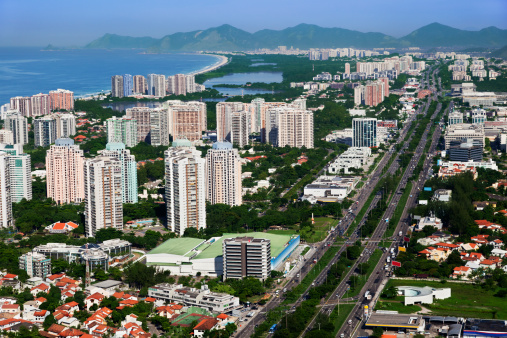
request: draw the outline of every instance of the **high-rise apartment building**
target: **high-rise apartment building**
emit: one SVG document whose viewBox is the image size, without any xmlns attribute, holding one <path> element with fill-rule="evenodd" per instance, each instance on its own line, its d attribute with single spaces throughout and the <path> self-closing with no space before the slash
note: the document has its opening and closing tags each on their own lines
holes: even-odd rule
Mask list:
<svg viewBox="0 0 507 338">
<path fill-rule="evenodd" d="M 137 131 L 137 120 L 126 116 L 120 118 L 113 116 L 105 121 L 104 124 L 106 126 L 107 136 L 108 143 L 122 143 L 129 147 L 133 147 L 138 144 Z"/>
<path fill-rule="evenodd" d="M 56 138 L 67 138 L 71 136 L 76 134 L 76 118 L 73 114 L 67 113 L 63 114 L 57 113 L 50 116 L 56 120 Z"/>
<path fill-rule="evenodd" d="M 126 97 L 127 97 L 133 94 L 133 79 L 132 75 L 128 74 L 124 74 L 123 77 L 123 96 Z"/>
<path fill-rule="evenodd" d="M 140 75 L 134 75 L 133 78 L 133 93 L 136 94 L 146 94 L 147 86 L 146 78 L 144 76 Z"/>
<path fill-rule="evenodd" d="M 193 75 L 185 75 L 185 89 L 186 93 L 194 93 L 195 91 L 195 76 Z"/>
<path fill-rule="evenodd" d="M 36 147 L 47 147 L 53 143 L 54 143 L 57 138 L 57 127 L 56 120 L 49 116 L 45 116 L 38 119 L 33 119 L 34 133 L 34 142 Z"/>
<path fill-rule="evenodd" d="M 29 252 L 20 256 L 18 260 L 19 265 L 19 269 L 26 271 L 28 276 L 32 278 L 37 277 L 44 279 L 52 274 L 51 269 L 51 259 L 40 253 L 34 252 Z"/>
<path fill-rule="evenodd" d="M 186 95 L 187 90 L 186 89 L 186 78 L 184 74 L 177 74 L 175 75 L 174 76 L 174 94 L 177 95 Z"/>
<path fill-rule="evenodd" d="M 225 238 L 223 242 L 223 279 L 241 279 L 247 277 L 254 277 L 264 281 L 270 276 L 271 270 L 271 255 L 270 240 L 250 237 Z"/>
<path fill-rule="evenodd" d="M 48 198 L 52 198 L 57 204 L 68 203 L 81 203 L 84 198 L 84 179 L 83 168 L 84 158 L 83 151 L 79 149 L 79 146 L 75 145 L 73 140 L 68 138 L 63 138 L 55 140 L 55 145 L 52 145 L 46 154 L 46 170 L 47 194 Z"/>
<path fill-rule="evenodd" d="M 151 128 L 151 119 L 150 121 L 151 112 L 153 108 L 145 107 L 135 107 L 126 109 L 126 117 L 136 120 L 137 128 L 137 142 L 149 142 L 149 136 Z M 128 143 L 124 142 L 123 143 L 128 145 Z"/>
<path fill-rule="evenodd" d="M 31 114 L 30 116 L 34 117 L 47 115 L 51 113 L 51 100 L 49 94 L 44 94 L 40 93 L 31 97 Z"/>
<path fill-rule="evenodd" d="M 14 226 L 13 219 L 12 206 L 11 191 L 10 170 L 10 166 L 9 155 L 4 152 L 0 152 L 0 228 L 8 228 Z"/>
<path fill-rule="evenodd" d="M 147 76 L 148 94 L 148 95 L 152 95 L 156 97 L 162 97 L 166 96 L 166 82 L 165 77 L 164 75 L 154 74 L 150 74 Z"/>
<path fill-rule="evenodd" d="M 161 145 L 166 146 L 170 144 L 169 131 L 169 114 L 168 109 L 164 108 L 154 108 L 151 112 L 150 121 L 151 125 L 150 130 L 150 144 L 153 146 L 159 146 Z"/>
<path fill-rule="evenodd" d="M 14 144 L 13 136 L 13 132 L 9 130 L 5 129 L 1 129 L 0 132 L 0 144 L 10 144 L 10 145 Z"/>
<path fill-rule="evenodd" d="M 352 122 L 353 135 L 352 142 L 353 147 L 377 147 L 377 118 L 354 118 Z"/>
<path fill-rule="evenodd" d="M 23 145 L 28 144 L 28 127 L 27 118 L 19 112 L 15 111 L 11 111 L 6 114 L 4 122 L 4 128 L 12 132 L 13 136 L 13 144 L 19 144 Z"/>
<path fill-rule="evenodd" d="M 121 98 L 124 96 L 123 83 L 123 76 L 121 75 L 115 75 L 111 77 L 111 96 L 113 97 L 117 97 Z"/>
<path fill-rule="evenodd" d="M 205 160 L 201 156 L 201 152 L 196 150 L 196 148 L 191 146 L 191 142 L 187 140 L 175 140 L 170 148 L 165 153 L 165 177 L 166 183 L 165 192 L 166 196 L 167 218 L 168 229 L 182 236 L 187 228 L 192 228 L 199 230 L 206 228 L 205 195 L 206 197 L 205 178 Z"/>
<path fill-rule="evenodd" d="M 297 108 L 287 107 L 279 107 L 277 108 L 272 108 L 267 110 L 266 115 L 266 129 L 267 141 L 277 147 L 284 147 L 287 145 L 291 147 L 300 147 L 313 148 L 314 146 L 313 133 L 313 112 Z"/>
<path fill-rule="evenodd" d="M 108 143 L 105 150 L 99 151 L 99 155 L 114 158 L 120 161 L 121 169 L 121 180 L 122 202 L 125 203 L 138 203 L 137 182 L 137 170 L 135 156 L 130 154 L 130 150 L 125 149 L 125 144 L 121 143 Z"/>
<path fill-rule="evenodd" d="M 345 63 L 345 71 L 344 73 L 346 74 L 350 74 L 350 63 Z"/>
<path fill-rule="evenodd" d="M 22 116 L 29 117 L 31 116 L 32 109 L 31 108 L 32 103 L 31 101 L 31 97 L 25 97 L 17 96 L 19 97 L 14 97 L 10 99 L 10 108 L 11 110 L 20 112 Z"/>
<path fill-rule="evenodd" d="M 206 155 L 206 198 L 212 204 L 226 204 L 232 206 L 237 206 L 242 204 L 242 189 L 241 166 L 241 159 L 238 153 L 238 150 L 233 148 L 232 144 L 228 142 L 215 142 Z"/>
<path fill-rule="evenodd" d="M 252 100 L 250 105 L 252 113 L 251 122 L 251 132 L 261 133 L 265 132 L 265 113 L 266 109 L 265 100 L 261 98 L 257 98 Z"/>
<path fill-rule="evenodd" d="M 251 115 L 249 111 L 238 111 L 231 113 L 230 117 L 231 125 L 231 129 L 229 141 L 238 147 L 243 147 L 249 144 L 249 119 Z"/>
<path fill-rule="evenodd" d="M 232 117 L 233 113 L 238 112 L 245 112 L 247 119 L 246 123 L 248 130 L 248 126 L 250 119 L 250 105 L 245 103 L 237 102 L 218 102 L 216 106 L 217 130 L 217 141 L 231 141 L 232 121 Z M 236 133 L 236 139 L 238 136 Z"/>
<path fill-rule="evenodd" d="M 168 94 L 174 94 L 175 92 L 175 77 L 173 76 L 168 76 L 166 80 L 166 90 Z"/>
<path fill-rule="evenodd" d="M 23 146 L 19 144 L 16 145 L 0 144 L 0 151 L 8 154 L 10 187 L 11 201 L 14 203 L 20 202 L 24 197 L 27 201 L 32 199 L 32 188 L 31 165 L 31 158 L 29 154 L 23 153 Z"/>
<path fill-rule="evenodd" d="M 65 110 L 70 111 L 74 110 L 74 93 L 69 90 L 60 89 L 56 89 L 58 90 L 50 91 L 49 93 L 51 105 L 51 111 L 58 110 Z"/>
<path fill-rule="evenodd" d="M 192 142 L 194 142 L 202 139 L 202 134 L 206 129 L 207 125 L 206 108 L 206 104 L 203 102 L 192 101 L 188 102 L 184 102 L 176 100 L 172 100 L 164 102 L 164 108 L 168 109 L 169 117 L 169 133 L 172 135 L 173 139 L 186 139 Z"/>
<path fill-rule="evenodd" d="M 121 165 L 119 159 L 104 156 L 99 156 L 84 161 L 85 210 L 85 232 L 87 237 L 94 237 L 97 231 L 101 229 L 112 228 L 119 230 L 123 230 L 122 178 Z"/>
</svg>

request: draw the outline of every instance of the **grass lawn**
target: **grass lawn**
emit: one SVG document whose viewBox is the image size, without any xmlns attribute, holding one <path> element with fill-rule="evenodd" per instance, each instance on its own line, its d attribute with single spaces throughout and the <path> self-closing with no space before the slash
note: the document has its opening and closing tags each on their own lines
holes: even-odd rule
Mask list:
<svg viewBox="0 0 507 338">
<path fill-rule="evenodd" d="M 319 217 L 315 218 L 314 230 L 312 234 L 308 240 L 306 241 L 309 243 L 315 243 L 324 240 L 327 235 L 329 230 L 333 227 L 334 227 L 338 224 L 338 220 L 328 217 Z"/>
<path fill-rule="evenodd" d="M 415 305 L 404 306 L 403 302 L 391 301 L 378 301 L 376 305 L 375 310 L 382 310 L 397 311 L 400 313 L 405 314 L 409 314 L 416 313 L 422 310 L 421 306 Z"/>
<path fill-rule="evenodd" d="M 267 233 L 283 235 L 291 235 L 299 233 L 295 230 L 290 229 L 288 230 L 267 230 Z"/>
<path fill-rule="evenodd" d="M 451 288 L 451 297 L 443 300 L 435 300 L 434 304 L 422 305 L 432 311 L 433 315 L 443 315 L 475 318 L 496 319 L 503 319 L 507 318 L 507 308 L 505 299 L 492 296 L 499 290 L 487 290 L 479 286 L 471 284 L 457 283 L 449 282 L 445 283 L 424 281 L 396 280 L 390 280 L 386 287 L 392 286 L 427 286 L 439 288 Z"/>
<path fill-rule="evenodd" d="M 355 305 L 356 304 L 341 304 L 338 306 L 336 306 L 330 316 L 330 321 L 334 324 L 335 328 L 335 331 L 333 332 L 333 336 L 337 336 L 338 330 L 342 327 Z"/>
<path fill-rule="evenodd" d="M 300 255 L 303 256 L 310 250 L 310 246 L 308 246 L 304 248 Z"/>
</svg>

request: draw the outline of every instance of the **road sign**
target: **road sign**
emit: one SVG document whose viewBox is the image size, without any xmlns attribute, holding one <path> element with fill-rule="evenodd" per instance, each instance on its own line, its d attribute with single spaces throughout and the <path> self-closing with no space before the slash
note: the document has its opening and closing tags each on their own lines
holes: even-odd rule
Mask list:
<svg viewBox="0 0 507 338">
<path fill-rule="evenodd" d="M 392 265 L 397 267 L 401 267 L 401 263 L 396 261 L 392 261 Z"/>
<path fill-rule="evenodd" d="M 408 237 L 404 237 L 404 241 L 406 242 L 410 242 L 410 238 Z"/>
</svg>

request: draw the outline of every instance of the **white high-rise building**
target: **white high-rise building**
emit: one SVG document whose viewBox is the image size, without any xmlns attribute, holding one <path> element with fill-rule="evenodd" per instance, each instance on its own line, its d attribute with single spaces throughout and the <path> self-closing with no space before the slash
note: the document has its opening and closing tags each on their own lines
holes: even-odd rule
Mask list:
<svg viewBox="0 0 507 338">
<path fill-rule="evenodd" d="M 26 117 L 22 116 L 20 112 L 14 111 L 9 111 L 6 115 L 4 122 L 4 129 L 12 131 L 13 135 L 13 144 L 19 144 L 23 145 L 28 144 L 28 125 Z"/>
<path fill-rule="evenodd" d="M 79 145 L 74 145 L 74 140 L 67 138 L 64 138 L 55 140 L 55 145 L 52 145 L 46 154 L 46 171 L 47 197 L 53 199 L 57 204 L 68 203 L 81 203 L 84 198 L 84 186 L 83 165 L 84 159 L 83 150 L 79 149 Z"/>
<path fill-rule="evenodd" d="M 13 132 L 9 130 L 3 129 L 1 129 L 0 132 L 0 144 L 10 144 L 10 145 L 14 144 L 13 137 Z"/>
<path fill-rule="evenodd" d="M 314 146 L 313 133 L 313 112 L 298 108 L 286 107 L 270 108 L 266 114 L 266 129 L 267 141 L 277 147 L 284 147 L 287 145 L 291 147 L 300 147 L 313 148 Z"/>
<path fill-rule="evenodd" d="M 118 159 L 104 156 L 99 156 L 94 158 L 86 160 L 84 164 L 85 206 L 85 231 L 87 237 L 94 237 L 97 231 L 101 229 L 112 228 L 119 230 L 123 229 L 122 179 L 121 167 L 121 163 Z"/>
<path fill-rule="evenodd" d="M 166 80 L 164 75 L 154 74 L 150 74 L 147 76 L 148 94 L 148 95 L 152 95 L 156 97 L 162 97 L 166 96 Z"/>
<path fill-rule="evenodd" d="M 177 95 L 186 95 L 187 90 L 186 89 L 186 78 L 184 74 L 177 74 L 175 75 L 174 76 L 174 94 Z"/>
<path fill-rule="evenodd" d="M 175 140 L 170 148 L 165 153 L 165 175 L 166 185 L 165 192 L 166 196 L 167 218 L 168 227 L 174 232 L 181 236 L 187 228 L 194 228 L 198 231 L 202 229 L 206 228 L 206 221 L 205 198 L 206 194 L 205 181 L 205 159 L 201 157 L 201 152 L 191 145 L 191 142 L 187 140 Z"/>
<path fill-rule="evenodd" d="M 185 85 L 186 93 L 194 93 L 195 91 L 195 76 L 193 75 L 186 75 L 185 78 Z"/>
<path fill-rule="evenodd" d="M 377 147 L 377 118 L 354 118 L 352 122 L 353 135 L 352 142 L 353 147 Z"/>
<path fill-rule="evenodd" d="M 137 120 L 126 116 L 120 118 L 113 116 L 105 121 L 104 124 L 106 126 L 107 136 L 108 143 L 124 143 L 128 147 L 133 147 L 138 144 L 137 133 Z"/>
<path fill-rule="evenodd" d="M 50 114 L 51 112 L 51 99 L 49 94 L 44 94 L 40 93 L 31 97 L 31 109 L 32 107 L 31 116 L 34 117 L 41 116 Z"/>
<path fill-rule="evenodd" d="M 168 76 L 167 78 L 166 85 L 166 89 L 168 94 L 174 94 L 175 92 L 175 76 Z"/>
<path fill-rule="evenodd" d="M 251 119 L 251 131 L 253 132 L 260 133 L 263 131 L 261 130 L 265 128 L 265 100 L 261 98 L 257 98 L 251 101 L 252 118 Z"/>
<path fill-rule="evenodd" d="M 233 148 L 232 144 L 228 142 L 215 142 L 206 155 L 206 198 L 212 204 L 226 204 L 232 206 L 237 206 L 242 204 L 242 196 L 241 159 L 238 153 L 238 150 Z"/>
<path fill-rule="evenodd" d="M 242 111 L 234 112 L 230 115 L 231 127 L 230 137 L 229 141 L 236 146 L 241 148 L 249 144 L 249 122 L 250 112 L 245 110 Z"/>
<path fill-rule="evenodd" d="M 113 97 L 117 97 L 121 98 L 124 96 L 123 83 L 123 76 L 121 75 L 115 75 L 111 77 L 111 96 Z"/>
<path fill-rule="evenodd" d="M 76 134 L 76 119 L 75 115 L 68 113 L 63 114 L 55 114 L 51 116 L 56 119 L 56 138 L 67 138 Z"/>
<path fill-rule="evenodd" d="M 13 219 L 12 206 L 11 193 L 10 170 L 9 155 L 4 152 L 0 152 L 0 228 L 8 228 L 13 226 Z"/>
<path fill-rule="evenodd" d="M 151 111 L 150 120 L 151 125 L 150 130 L 150 144 L 153 146 L 161 146 L 159 145 L 167 146 L 170 144 L 169 131 L 169 113 L 167 109 L 161 108 L 155 108 Z"/>
<path fill-rule="evenodd" d="M 19 144 L 16 145 L 0 144 L 0 151 L 8 154 L 8 158 L 10 167 L 10 170 L 11 199 L 13 203 L 17 203 L 23 199 L 30 200 L 32 199 L 32 188 L 31 165 L 31 158 L 29 154 L 23 153 L 23 146 Z"/>
<path fill-rule="evenodd" d="M 36 147 L 47 147 L 55 142 L 57 138 L 57 126 L 56 121 L 53 117 L 49 116 L 45 116 L 38 119 L 33 119 L 34 133 L 34 142 Z"/>
<path fill-rule="evenodd" d="M 121 184 L 122 198 L 123 203 L 138 203 L 137 182 L 137 170 L 135 156 L 130 154 L 130 150 L 126 149 L 124 143 L 108 143 L 105 150 L 99 151 L 99 155 L 118 159 L 121 164 L 121 172 L 122 180 Z"/>
<path fill-rule="evenodd" d="M 248 111 L 246 123 L 248 129 L 250 118 L 249 113 L 250 105 L 245 103 L 237 102 L 219 102 L 216 106 L 217 130 L 217 141 L 231 141 L 232 121 L 232 114 L 236 112 Z"/>
</svg>

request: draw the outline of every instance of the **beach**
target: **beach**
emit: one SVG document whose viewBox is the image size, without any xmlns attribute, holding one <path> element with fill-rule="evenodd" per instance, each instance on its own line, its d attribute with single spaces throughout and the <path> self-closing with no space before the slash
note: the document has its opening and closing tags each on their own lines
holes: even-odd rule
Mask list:
<svg viewBox="0 0 507 338">
<path fill-rule="evenodd" d="M 197 75 L 209 72 L 217 69 L 228 63 L 228 58 L 222 55 L 208 54 L 204 54 L 214 56 L 219 58 L 219 60 L 214 64 L 203 69 L 199 71 L 189 73 L 189 75 Z"/>
</svg>

